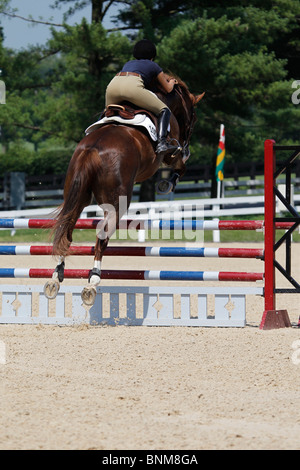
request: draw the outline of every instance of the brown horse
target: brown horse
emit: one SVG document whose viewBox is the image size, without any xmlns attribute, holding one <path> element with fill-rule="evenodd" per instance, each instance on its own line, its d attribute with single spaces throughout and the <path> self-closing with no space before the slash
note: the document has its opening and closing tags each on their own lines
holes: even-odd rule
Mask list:
<svg viewBox="0 0 300 470">
<path fill-rule="evenodd" d="M 54 228 L 53 255 L 59 257 L 59 263 L 53 275 L 52 281 L 48 281 L 44 289 L 45 295 L 49 298 L 54 298 L 58 292 L 59 284 L 63 279 L 64 259 L 68 254 L 72 239 L 72 233 L 77 220 L 84 208 L 90 204 L 93 195 L 104 212 L 104 218 L 95 245 L 94 267 L 90 276 L 88 286 L 83 289 L 82 296 L 83 302 L 89 305 L 93 304 L 96 294 L 96 286 L 100 283 L 101 267 L 101 261 L 109 240 L 116 228 L 118 223 L 128 208 L 132 197 L 133 187 L 136 182 L 143 182 L 154 174 L 163 162 L 174 169 L 176 178 L 182 176 L 185 170 L 184 160 L 188 157 L 188 146 L 196 117 L 194 108 L 204 94 L 196 96 L 190 93 L 187 86 L 179 80 L 173 91 L 167 95 L 158 93 L 159 97 L 168 105 L 172 112 L 170 124 L 170 138 L 175 139 L 179 142 L 182 151 L 174 157 L 170 156 L 161 161 L 155 153 L 155 146 L 146 134 L 138 128 L 114 123 L 106 125 L 95 130 L 83 138 L 77 146 L 68 167 L 64 189 L 64 201 L 57 211 Z M 119 203 L 126 197 L 126 205 Z"/>
</svg>

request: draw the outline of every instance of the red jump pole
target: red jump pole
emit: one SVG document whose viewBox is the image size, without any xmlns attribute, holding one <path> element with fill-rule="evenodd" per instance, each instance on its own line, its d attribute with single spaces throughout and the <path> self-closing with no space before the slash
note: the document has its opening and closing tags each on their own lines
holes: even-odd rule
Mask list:
<svg viewBox="0 0 300 470">
<path fill-rule="evenodd" d="M 265 247 L 264 245 L 265 261 L 265 312 L 269 310 L 275 310 L 276 306 L 275 307 L 276 302 L 274 293 L 275 285 L 274 249 L 275 239 L 275 226 L 274 222 L 275 216 L 275 198 L 274 187 L 276 183 L 274 176 L 276 164 L 275 159 L 275 152 L 273 148 L 275 141 L 271 140 L 266 140 L 265 143 L 264 182 L 265 190 L 265 230 L 264 239 Z"/>
<path fill-rule="evenodd" d="M 276 212 L 275 203 L 275 194 L 274 189 L 276 182 L 275 176 L 276 164 L 276 159 L 274 146 L 275 140 L 266 140 L 264 146 L 264 175 L 265 197 L 265 230 L 264 237 L 265 287 L 264 291 L 265 303 L 264 311 L 260 326 L 264 330 L 291 326 L 286 310 L 276 310 L 275 283 L 275 268 L 274 264 L 275 254 L 274 250 L 275 240 L 275 216 Z"/>
</svg>

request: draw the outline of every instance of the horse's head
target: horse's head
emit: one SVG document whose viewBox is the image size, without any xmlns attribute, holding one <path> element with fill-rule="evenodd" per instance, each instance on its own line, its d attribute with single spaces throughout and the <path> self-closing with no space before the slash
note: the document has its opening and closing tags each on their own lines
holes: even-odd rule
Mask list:
<svg viewBox="0 0 300 470">
<path fill-rule="evenodd" d="M 205 92 L 199 95 L 195 95 L 190 92 L 186 84 L 180 79 L 176 77 L 176 82 L 173 90 L 171 93 L 165 94 L 162 90 L 157 93 L 160 99 L 165 102 L 177 120 L 179 133 L 178 137 L 175 138 L 179 140 L 183 152 L 178 153 L 176 157 L 169 155 L 165 156 L 163 161 L 167 165 L 172 167 L 174 172 L 173 178 L 176 178 L 170 183 L 174 190 L 178 177 L 182 177 L 185 172 L 185 163 L 190 156 L 189 145 L 194 125 L 196 121 L 196 116 L 195 107 L 204 96 Z M 168 77 L 169 79 L 175 77 Z"/>
<path fill-rule="evenodd" d="M 186 84 L 178 78 L 176 78 L 177 83 L 175 84 L 173 92 L 166 96 L 166 102 L 169 107 L 176 118 L 179 126 L 180 132 L 179 140 L 184 150 L 183 153 L 183 159 L 186 160 L 189 156 L 189 150 L 188 148 L 196 119 L 195 107 L 204 96 L 205 92 L 199 95 L 195 95 L 190 92 Z"/>
</svg>

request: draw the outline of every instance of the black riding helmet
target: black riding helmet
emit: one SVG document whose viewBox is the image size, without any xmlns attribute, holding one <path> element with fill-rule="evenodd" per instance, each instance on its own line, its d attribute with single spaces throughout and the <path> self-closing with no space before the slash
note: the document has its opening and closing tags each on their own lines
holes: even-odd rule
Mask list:
<svg viewBox="0 0 300 470">
<path fill-rule="evenodd" d="M 135 44 L 133 51 L 133 56 L 137 59 L 146 59 L 150 60 L 155 58 L 156 56 L 156 47 L 150 40 L 144 39 L 139 41 Z"/>
</svg>

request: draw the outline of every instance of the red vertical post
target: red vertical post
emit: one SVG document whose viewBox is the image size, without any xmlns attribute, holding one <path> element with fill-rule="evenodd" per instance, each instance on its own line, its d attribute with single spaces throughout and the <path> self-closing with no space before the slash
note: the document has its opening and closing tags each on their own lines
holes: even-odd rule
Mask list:
<svg viewBox="0 0 300 470">
<path fill-rule="evenodd" d="M 275 310 L 276 306 L 275 296 L 274 292 L 275 286 L 274 248 L 275 240 L 275 198 L 274 187 L 276 183 L 274 175 L 276 166 L 276 160 L 274 146 L 276 141 L 272 140 L 266 140 L 264 146 L 264 179 L 265 201 L 264 241 L 265 271 L 265 312 L 269 310 Z"/>
<path fill-rule="evenodd" d="M 274 147 L 276 141 L 272 140 L 266 140 L 264 146 L 264 168 L 265 202 L 264 240 L 265 286 L 264 292 L 265 300 L 265 304 L 263 316 L 261 321 L 260 328 L 265 330 L 279 328 L 289 327 L 291 324 L 286 310 L 276 310 L 275 287 L 275 267 L 274 263 L 275 255 L 274 249 L 275 241 L 275 217 L 276 213 L 275 202 L 275 194 L 274 189 L 276 182 L 275 176 L 276 166 L 276 159 Z"/>
</svg>

